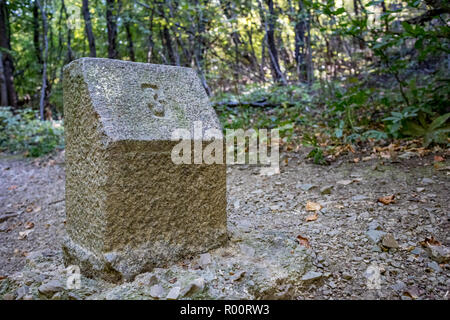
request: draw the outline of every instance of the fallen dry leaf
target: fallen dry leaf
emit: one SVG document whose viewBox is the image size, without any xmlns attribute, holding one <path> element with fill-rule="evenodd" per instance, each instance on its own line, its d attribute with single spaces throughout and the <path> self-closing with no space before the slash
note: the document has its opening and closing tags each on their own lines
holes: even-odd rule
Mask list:
<svg viewBox="0 0 450 320">
<path fill-rule="evenodd" d="M 436 155 L 434 157 L 434 162 L 444 162 L 445 160 L 442 156 Z"/>
<path fill-rule="evenodd" d="M 440 246 L 441 244 L 441 242 L 437 240 L 432 236 L 430 238 L 426 237 L 424 241 L 419 242 L 420 245 L 424 247 L 428 247 L 430 245 L 436 246 Z"/>
<path fill-rule="evenodd" d="M 384 204 L 385 205 L 387 205 L 395 202 L 395 195 L 389 195 L 391 196 L 386 196 L 378 198 L 378 202 L 380 202 Z"/>
<path fill-rule="evenodd" d="M 413 287 L 408 289 L 402 293 L 406 296 L 408 296 L 413 299 L 417 299 L 419 296 L 419 290 L 417 288 Z"/>
<path fill-rule="evenodd" d="M 306 218 L 306 222 L 314 221 L 317 220 L 318 216 L 317 212 L 312 215 L 307 216 Z"/>
<path fill-rule="evenodd" d="M 306 205 L 306 210 L 309 211 L 318 211 L 322 209 L 322 205 L 321 205 L 318 203 L 313 202 L 309 201 L 308 201 Z"/>
<path fill-rule="evenodd" d="M 30 229 L 34 228 L 34 223 L 32 222 L 26 222 L 25 225 L 25 229 Z"/>
<path fill-rule="evenodd" d="M 7 278 L 6 276 L 1 276 L 0 274 L 0 281 Z"/>
<path fill-rule="evenodd" d="M 25 230 L 27 231 L 23 231 L 19 232 L 19 236 L 18 238 L 19 240 L 23 240 L 27 238 L 27 236 L 34 230 Z"/>
<path fill-rule="evenodd" d="M 311 247 L 308 239 L 304 237 L 303 238 L 300 234 L 299 236 L 298 234 L 297 239 L 300 245 L 305 246 L 303 247 L 309 248 Z"/>
</svg>

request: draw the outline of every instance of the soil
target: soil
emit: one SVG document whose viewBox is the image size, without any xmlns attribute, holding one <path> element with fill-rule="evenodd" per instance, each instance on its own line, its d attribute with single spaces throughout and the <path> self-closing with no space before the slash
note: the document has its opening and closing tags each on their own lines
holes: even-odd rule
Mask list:
<svg viewBox="0 0 450 320">
<path fill-rule="evenodd" d="M 271 176 L 260 175 L 260 168 L 249 166 L 237 166 L 228 168 L 228 213 L 230 237 L 235 239 L 241 234 L 267 234 L 271 232 L 279 233 L 305 247 L 312 258 L 311 270 L 321 279 L 304 286 L 292 299 L 359 299 L 363 298 L 400 299 L 448 299 L 450 287 L 448 252 L 450 245 L 449 177 L 448 162 L 434 163 L 433 154 L 423 157 L 415 156 L 409 159 L 374 159 L 356 163 L 343 157 L 326 167 L 307 163 L 304 152 L 283 154 L 281 172 Z M 38 251 L 49 257 L 54 257 L 52 264 L 61 264 L 61 239 L 64 234 L 65 215 L 64 210 L 64 152 L 39 159 L 30 159 L 14 156 L 0 156 L 0 283 L 23 271 L 31 254 Z M 375 290 L 367 290 L 371 267 L 379 273 L 379 287 Z M 424 241 L 433 237 L 442 256 L 433 255 Z M 316 212 L 306 210 L 308 202 L 318 203 L 322 208 Z M 8 294 L 8 298 L 24 298 L 18 290 Z M 388 196 L 385 205 L 377 199 Z M 196 256 L 186 263 L 195 263 Z M 37 279 L 33 280 L 41 284 L 44 279 Z"/>
</svg>

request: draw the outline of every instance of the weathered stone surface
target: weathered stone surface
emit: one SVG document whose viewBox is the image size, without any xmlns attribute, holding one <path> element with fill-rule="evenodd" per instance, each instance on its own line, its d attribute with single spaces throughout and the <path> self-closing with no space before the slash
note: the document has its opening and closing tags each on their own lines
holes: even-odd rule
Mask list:
<svg viewBox="0 0 450 320">
<path fill-rule="evenodd" d="M 63 245 L 65 263 L 79 265 L 85 275 L 116 281 L 132 279 L 137 274 L 179 259 L 184 256 L 205 252 L 224 243 L 226 239 L 226 165 L 174 165 L 171 159 L 171 149 L 177 142 L 171 141 L 172 131 L 180 127 L 193 132 L 194 121 L 202 121 L 203 132 L 209 129 L 220 129 L 220 124 L 204 90 L 194 71 L 186 68 L 103 59 L 83 58 L 71 63 L 64 68 L 64 106 L 66 138 L 66 196 L 67 236 Z"/>
</svg>

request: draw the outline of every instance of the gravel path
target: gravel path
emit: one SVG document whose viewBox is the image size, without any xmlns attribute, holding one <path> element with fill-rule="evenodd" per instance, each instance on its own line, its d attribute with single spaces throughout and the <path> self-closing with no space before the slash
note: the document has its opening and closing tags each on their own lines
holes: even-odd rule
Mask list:
<svg viewBox="0 0 450 320">
<path fill-rule="evenodd" d="M 256 167 L 234 167 L 228 169 L 228 209 L 230 230 L 239 230 L 250 233 L 256 229 L 266 231 L 275 230 L 300 241 L 301 245 L 310 246 L 314 259 L 314 272 L 320 275 L 320 280 L 305 288 L 299 299 L 350 299 L 371 298 L 394 299 L 449 299 L 450 284 L 448 259 L 450 243 L 449 224 L 450 213 L 448 201 L 449 187 L 448 170 L 437 170 L 433 165 L 433 156 L 384 163 L 380 160 L 352 163 L 343 158 L 329 166 L 319 166 L 306 163 L 302 154 L 289 154 L 283 164 L 280 175 L 262 176 Z M 64 232 L 64 154 L 36 160 L 7 157 L 0 158 L 0 280 L 22 269 L 29 252 L 43 251 L 50 256 L 60 254 L 60 240 Z M 323 207 L 318 211 L 306 211 L 307 201 Z M 388 205 L 377 201 L 380 197 L 395 195 Z M 376 285 L 377 290 L 367 290 L 369 284 Z M 426 238 L 431 239 L 432 246 L 424 242 Z"/>
</svg>

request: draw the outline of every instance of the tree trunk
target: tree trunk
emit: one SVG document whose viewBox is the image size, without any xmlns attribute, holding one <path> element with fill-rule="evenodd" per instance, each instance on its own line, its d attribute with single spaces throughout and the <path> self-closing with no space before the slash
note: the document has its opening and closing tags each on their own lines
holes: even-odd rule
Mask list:
<svg viewBox="0 0 450 320">
<path fill-rule="evenodd" d="M 41 120 L 44 120 L 44 110 L 45 104 L 44 106 L 46 92 L 47 80 L 47 64 L 48 52 L 47 25 L 47 20 L 45 8 L 45 0 L 43 4 L 41 4 L 40 0 L 36 0 L 37 3 L 41 12 L 42 17 L 43 33 L 43 38 L 44 54 L 43 61 L 42 80 L 42 84 L 40 100 L 40 116 Z"/>
<path fill-rule="evenodd" d="M 314 71 L 312 59 L 312 55 L 311 36 L 311 24 L 312 16 L 311 18 L 311 13 L 308 9 L 307 28 L 307 39 L 306 43 L 307 47 L 307 57 L 308 55 L 307 64 L 307 80 L 310 85 L 313 83 L 314 79 Z"/>
<path fill-rule="evenodd" d="M 33 43 L 37 60 L 40 66 L 41 64 L 42 66 L 42 54 L 40 44 L 40 29 L 39 20 L 40 22 L 39 13 L 39 8 L 37 2 L 38 1 L 34 1 L 33 6 Z"/>
<path fill-rule="evenodd" d="M 8 104 L 8 95 L 7 91 L 5 75 L 4 76 L 3 57 L 3 56 L 0 50 L 0 52 L 0 106 L 7 106 Z"/>
<path fill-rule="evenodd" d="M 269 55 L 271 69 L 273 78 L 276 83 L 280 83 L 286 86 L 287 82 L 281 71 L 278 56 L 278 52 L 276 47 L 275 34 L 275 27 L 276 17 L 274 7 L 273 0 L 265 0 L 269 10 L 268 15 L 265 15 L 261 2 L 259 2 L 260 7 L 261 17 L 264 21 L 265 31 L 266 35 L 265 39 L 267 43 L 267 47 Z"/>
<path fill-rule="evenodd" d="M 147 62 L 150 63 L 152 62 L 153 52 L 154 48 L 153 33 L 153 24 L 155 8 L 153 7 L 152 6 L 151 10 L 149 22 L 149 28 L 148 43 L 147 58 Z M 148 7 L 150 11 L 150 6 L 148 6 Z"/>
<path fill-rule="evenodd" d="M 89 9 L 89 0 L 83 0 L 82 5 L 82 12 L 85 22 L 85 29 L 86 35 L 88 39 L 90 53 L 90 57 L 96 57 L 96 53 L 95 38 L 92 30 L 92 26 L 90 14 Z"/>
<path fill-rule="evenodd" d="M 120 0 L 118 4 L 116 0 L 106 0 L 106 19 L 107 23 L 108 43 L 108 58 L 113 59 L 119 59 L 119 54 L 117 48 L 117 21 L 119 10 Z"/>
<path fill-rule="evenodd" d="M 134 45 L 132 37 L 131 29 L 131 25 L 128 19 L 127 20 L 125 23 L 125 25 L 127 40 L 127 46 L 130 58 L 131 61 L 135 61 L 135 56 Z"/>
<path fill-rule="evenodd" d="M 67 28 L 67 61 L 68 63 L 74 60 L 74 57 L 73 52 L 71 46 L 72 34 L 72 30 L 69 28 Z M 62 1 L 62 9 L 64 12 L 66 19 L 69 19 L 67 11 L 64 0 L 60 0 Z"/>
<path fill-rule="evenodd" d="M 170 65 L 175 65 L 176 63 L 175 54 L 173 49 L 172 42 L 168 28 L 164 26 L 162 30 L 162 42 L 164 43 L 168 56 Z"/>
<path fill-rule="evenodd" d="M 8 14 L 8 10 L 6 0 L 0 0 L 0 47 L 2 54 L 3 72 L 2 79 L 5 79 L 5 83 L 7 94 L 7 105 L 17 108 L 17 96 L 14 85 L 14 66 L 12 57 L 10 53 L 11 49 L 10 42 L 10 35 Z M 4 100 L 2 97 L 2 101 Z"/>
<path fill-rule="evenodd" d="M 303 17 L 304 9 L 304 5 L 302 0 L 298 0 L 298 11 L 295 11 L 295 9 L 292 5 L 291 0 L 289 0 L 289 5 L 292 17 L 295 23 L 294 30 L 295 37 L 294 42 L 295 44 L 294 55 L 299 83 L 306 81 L 307 77 L 305 53 L 305 39 L 306 23 L 304 15 Z"/>
</svg>

